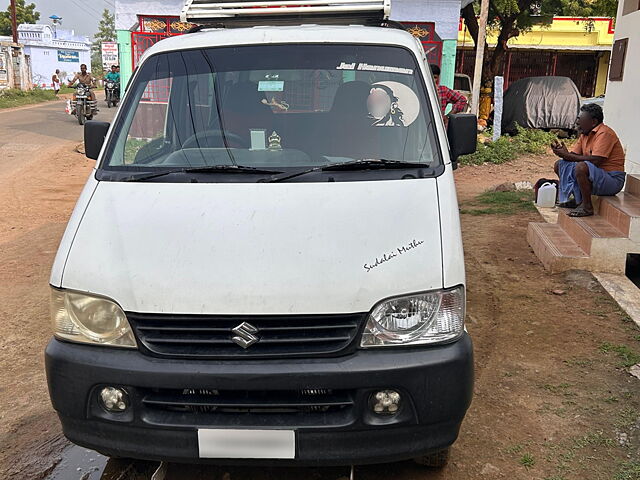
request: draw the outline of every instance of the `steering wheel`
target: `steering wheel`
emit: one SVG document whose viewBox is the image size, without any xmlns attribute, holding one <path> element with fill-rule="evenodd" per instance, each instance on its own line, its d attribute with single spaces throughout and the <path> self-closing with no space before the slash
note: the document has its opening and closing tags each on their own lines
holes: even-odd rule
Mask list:
<svg viewBox="0 0 640 480">
<path fill-rule="evenodd" d="M 228 132 L 223 133 L 220 129 L 214 130 L 212 129 L 199 132 L 191 136 L 183 143 L 182 147 L 183 149 L 190 148 L 195 148 L 199 147 L 199 143 L 203 144 L 206 148 L 211 142 L 212 138 L 219 138 L 219 147 L 225 146 L 225 138 L 228 144 L 234 144 L 235 148 L 248 148 L 247 142 L 240 136 L 236 134 Z"/>
</svg>

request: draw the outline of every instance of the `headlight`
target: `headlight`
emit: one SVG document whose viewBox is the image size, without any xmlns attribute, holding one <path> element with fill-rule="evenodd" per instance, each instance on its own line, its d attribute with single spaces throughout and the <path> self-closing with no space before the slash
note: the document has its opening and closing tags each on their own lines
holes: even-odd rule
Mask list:
<svg viewBox="0 0 640 480">
<path fill-rule="evenodd" d="M 464 287 L 459 286 L 452 289 L 435 291 L 426 293 L 404 296 L 383 301 L 374 307 L 368 318 L 361 342 L 361 347 L 373 347 L 428 344 L 450 342 L 461 336 L 464 330 L 465 297 L 464 292 Z"/>
<path fill-rule="evenodd" d="M 85 93 L 85 89 L 83 88 L 77 88 L 76 93 L 78 95 L 84 95 Z"/>
<path fill-rule="evenodd" d="M 54 335 L 59 338 L 76 342 L 125 347 L 136 347 L 134 335 L 124 312 L 115 302 L 104 298 L 86 294 L 52 288 L 51 297 L 51 313 L 54 331 Z"/>
</svg>

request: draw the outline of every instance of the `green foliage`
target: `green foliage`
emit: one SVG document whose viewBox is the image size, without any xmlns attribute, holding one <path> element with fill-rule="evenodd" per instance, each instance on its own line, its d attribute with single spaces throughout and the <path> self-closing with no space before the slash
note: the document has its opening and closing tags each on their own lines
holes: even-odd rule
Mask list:
<svg viewBox="0 0 640 480">
<path fill-rule="evenodd" d="M 57 98 L 52 90 L 45 90 L 36 88 L 36 89 L 29 91 L 25 91 L 14 89 L 9 89 L 0 91 L 0 108 L 7 108 L 42 102 L 56 99 Z"/>
<path fill-rule="evenodd" d="M 148 144 L 150 140 L 131 138 L 127 138 L 125 145 L 124 158 L 124 164 L 130 164 L 135 163 L 135 158 L 141 148 Z"/>
<path fill-rule="evenodd" d="M 102 17 L 98 25 L 98 31 L 94 36 L 94 40 L 92 44 L 91 67 L 91 71 L 94 76 L 102 76 L 103 70 L 101 52 L 101 42 L 116 41 L 115 20 L 115 15 L 105 8 L 102 13 Z"/>
<path fill-rule="evenodd" d="M 603 353 L 607 354 L 612 352 L 617 354 L 621 361 L 621 366 L 625 367 L 629 367 L 638 363 L 640 363 L 640 354 L 639 354 L 632 350 L 626 345 L 616 345 L 605 342 L 599 346 L 599 350 Z"/>
<path fill-rule="evenodd" d="M 533 25 L 549 23 L 554 16 L 567 16 L 584 18 L 585 28 L 588 29 L 589 22 L 588 17 L 607 17 L 616 18 L 618 0 L 528 0 L 489 0 L 488 26 L 501 32 L 506 27 L 509 31 L 509 38 L 514 38 L 530 30 Z M 476 13 L 480 13 L 480 0 L 474 0 L 473 6 Z"/>
<path fill-rule="evenodd" d="M 579 0 L 563 0 L 560 2 L 561 10 L 557 15 L 582 17 L 599 16 L 610 17 L 614 18 L 616 16 L 618 4 L 617 0 L 595 0 L 591 1 Z"/>
<path fill-rule="evenodd" d="M 535 460 L 533 456 L 529 453 L 526 453 L 519 458 L 519 463 L 523 466 L 528 469 L 534 466 L 535 464 Z"/>
<path fill-rule="evenodd" d="M 620 465 L 620 467 L 618 471 L 613 478 L 616 480 L 636 480 L 640 478 L 640 461 L 629 461 L 631 462 L 626 462 Z"/>
<path fill-rule="evenodd" d="M 517 126 L 517 134 L 514 136 L 502 136 L 495 142 L 488 141 L 484 142 L 478 142 L 477 151 L 473 154 L 460 157 L 459 162 L 462 165 L 479 165 L 485 163 L 501 164 L 515 159 L 524 154 L 539 154 L 544 153 L 550 144 L 557 139 L 556 135 L 552 133 L 533 129 L 527 129 Z"/>
<path fill-rule="evenodd" d="M 476 152 L 470 155 L 462 156 L 458 159 L 461 165 L 479 165 L 487 163 L 499 164 L 514 160 L 519 156 L 509 137 L 503 136 L 496 141 L 483 143 L 478 142 Z"/>
<path fill-rule="evenodd" d="M 534 211 L 533 200 L 533 191 L 519 191 L 497 192 L 489 191 L 481 194 L 474 200 L 469 202 L 465 202 L 459 213 L 474 215 L 491 215 L 495 214 L 504 215 L 511 215 L 523 212 Z"/>
<path fill-rule="evenodd" d="M 17 26 L 24 23 L 31 24 L 35 24 L 40 18 L 40 13 L 35 10 L 36 5 L 33 3 L 26 5 L 24 0 L 16 0 L 16 12 Z M 12 34 L 11 9 L 10 11 L 10 4 L 5 11 L 0 12 L 0 35 L 11 36 Z"/>
</svg>

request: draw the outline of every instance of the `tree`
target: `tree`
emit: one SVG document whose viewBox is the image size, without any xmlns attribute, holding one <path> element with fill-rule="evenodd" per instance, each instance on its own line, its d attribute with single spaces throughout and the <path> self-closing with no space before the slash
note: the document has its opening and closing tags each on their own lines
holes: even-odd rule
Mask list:
<svg viewBox="0 0 640 480">
<path fill-rule="evenodd" d="M 102 17 L 99 22 L 97 32 L 94 36 L 94 40 L 92 44 L 91 69 L 92 73 L 95 75 L 102 72 L 102 67 L 101 46 L 102 42 L 112 41 L 116 41 L 115 20 L 115 15 L 105 8 L 102 13 Z"/>
<path fill-rule="evenodd" d="M 534 24 L 549 23 L 553 17 L 559 15 L 585 17 L 585 27 L 589 28 L 588 16 L 600 16 L 615 17 L 617 8 L 617 0 L 489 0 L 489 14 L 488 28 L 498 32 L 498 36 L 495 48 L 491 51 L 485 45 L 485 59 L 483 69 L 482 83 L 492 82 L 493 77 L 502 74 L 504 58 L 508 48 L 508 41 L 531 29 Z M 466 26 L 476 45 L 478 37 L 478 21 L 477 17 L 480 1 L 474 0 L 461 11 Z"/>
<path fill-rule="evenodd" d="M 40 18 L 40 13 L 35 10 L 36 6 L 34 3 L 27 5 L 25 4 L 25 0 L 16 0 L 16 16 L 18 25 L 25 23 L 30 24 L 35 24 Z M 6 11 L 0 12 L 0 35 L 7 36 L 11 36 L 12 34 L 11 9 L 9 4 Z"/>
</svg>

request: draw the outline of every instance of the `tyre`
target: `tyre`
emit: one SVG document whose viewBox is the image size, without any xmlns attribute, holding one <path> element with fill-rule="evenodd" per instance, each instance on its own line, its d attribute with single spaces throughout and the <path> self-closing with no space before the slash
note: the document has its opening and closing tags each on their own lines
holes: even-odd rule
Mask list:
<svg viewBox="0 0 640 480">
<path fill-rule="evenodd" d="M 414 459 L 416 463 L 427 467 L 434 468 L 441 468 L 447 465 L 450 457 L 450 448 L 446 448 Z"/>
<path fill-rule="evenodd" d="M 81 126 L 84 125 L 85 121 L 85 116 L 84 105 L 82 104 L 77 104 L 76 109 L 76 113 L 78 120 L 78 121 Z"/>
</svg>

